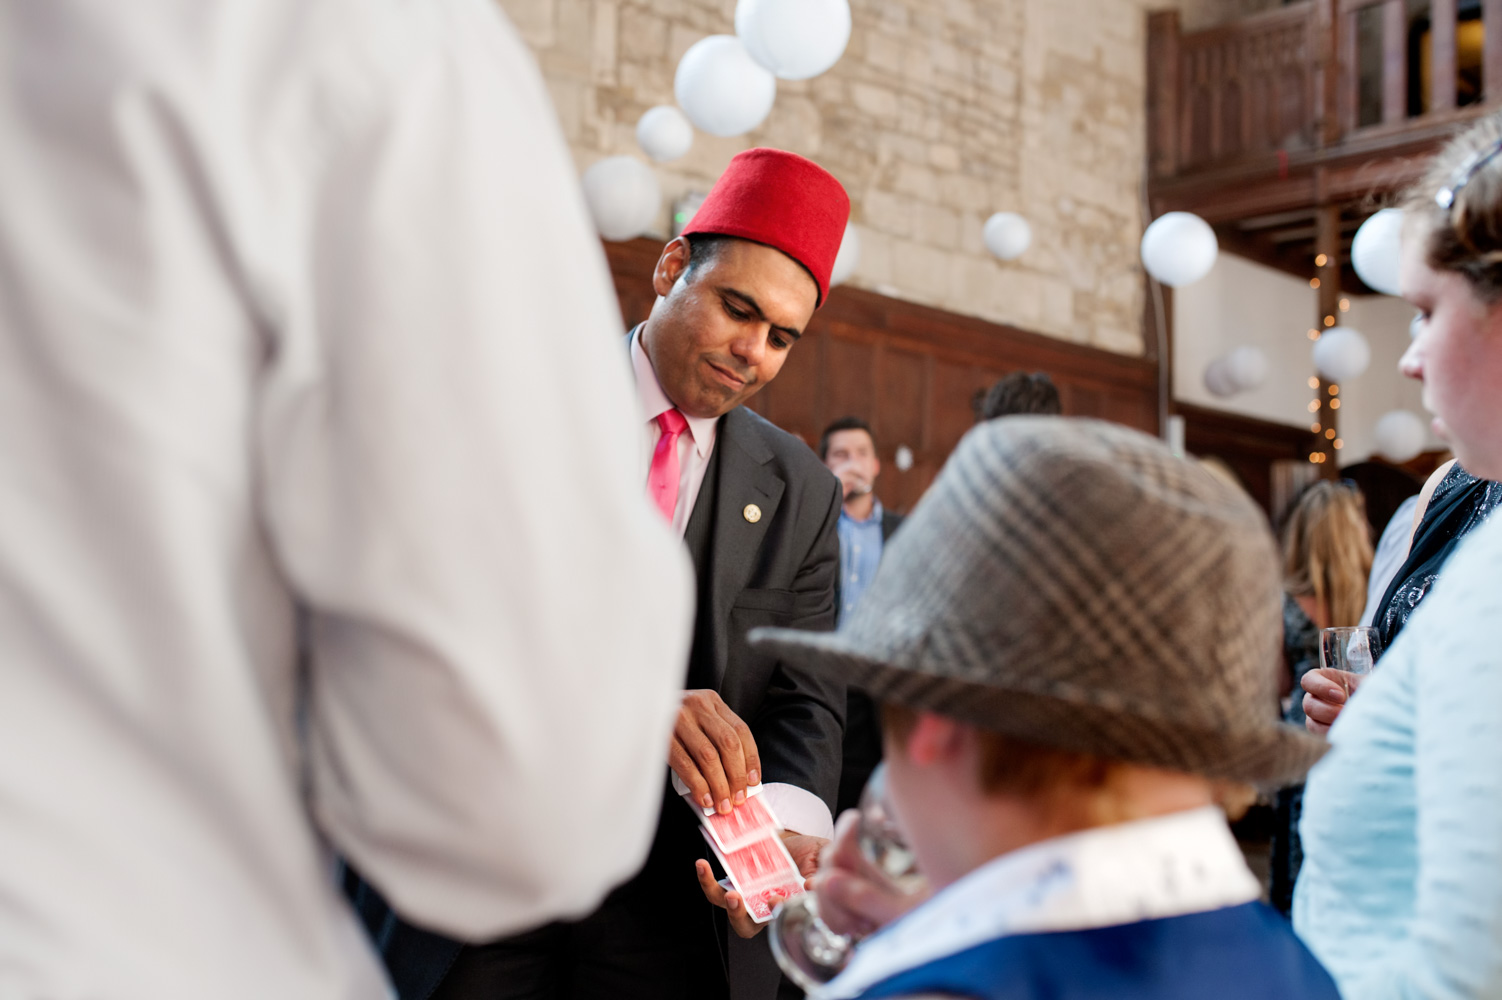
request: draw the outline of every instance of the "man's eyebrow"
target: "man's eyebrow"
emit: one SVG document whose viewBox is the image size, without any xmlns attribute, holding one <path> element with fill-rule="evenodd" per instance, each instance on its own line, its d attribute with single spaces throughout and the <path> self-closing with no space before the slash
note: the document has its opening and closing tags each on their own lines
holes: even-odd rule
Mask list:
<svg viewBox="0 0 1502 1000">
<path fill-rule="evenodd" d="M 732 288 L 722 287 L 718 289 L 722 294 L 733 297 L 740 301 L 743 305 L 763 321 L 767 321 L 765 314 L 754 298 L 745 292 Z M 802 332 L 794 328 L 772 324 L 772 329 L 776 330 L 796 341 L 802 338 Z"/>
</svg>

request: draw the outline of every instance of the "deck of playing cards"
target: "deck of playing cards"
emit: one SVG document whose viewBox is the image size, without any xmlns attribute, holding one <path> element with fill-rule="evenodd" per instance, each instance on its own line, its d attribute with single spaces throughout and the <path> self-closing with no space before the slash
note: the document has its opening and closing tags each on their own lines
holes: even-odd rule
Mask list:
<svg viewBox="0 0 1502 1000">
<path fill-rule="evenodd" d="M 767 801 L 759 795 L 748 795 L 745 802 L 726 814 L 707 814 L 688 800 L 684 800 L 699 816 L 703 834 L 755 922 L 762 923 L 771 919 L 774 907 L 769 897 L 775 894 L 785 899 L 804 891 L 804 879 L 780 838 L 781 826 Z"/>
</svg>

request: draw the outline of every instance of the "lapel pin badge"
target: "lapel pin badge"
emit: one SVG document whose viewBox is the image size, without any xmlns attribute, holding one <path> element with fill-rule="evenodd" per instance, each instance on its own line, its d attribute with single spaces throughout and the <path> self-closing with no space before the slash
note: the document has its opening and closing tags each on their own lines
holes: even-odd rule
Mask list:
<svg viewBox="0 0 1502 1000">
<path fill-rule="evenodd" d="M 759 506 L 755 504 L 748 504 L 743 510 L 743 515 L 746 521 L 753 524 L 758 523 L 762 516 L 762 512 Z"/>
</svg>

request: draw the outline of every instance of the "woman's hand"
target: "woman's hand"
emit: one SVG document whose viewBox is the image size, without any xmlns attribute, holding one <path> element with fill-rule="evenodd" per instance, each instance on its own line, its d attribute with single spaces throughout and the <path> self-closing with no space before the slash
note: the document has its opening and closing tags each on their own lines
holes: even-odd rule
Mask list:
<svg viewBox="0 0 1502 1000">
<path fill-rule="evenodd" d="M 1352 694 L 1363 680 L 1361 675 L 1325 668 L 1317 668 L 1306 672 L 1300 682 L 1304 690 L 1303 707 L 1306 717 L 1306 728 L 1315 734 L 1326 735 L 1348 700 L 1347 685 Z"/>
<path fill-rule="evenodd" d="M 817 895 L 820 915 L 828 926 L 837 933 L 863 937 L 907 912 L 928 898 L 928 890 L 915 893 L 903 893 L 861 854 L 858 843 L 859 816 L 855 810 L 847 810 L 836 824 L 834 838 L 825 849 L 818 871 L 808 882 Z"/>
</svg>

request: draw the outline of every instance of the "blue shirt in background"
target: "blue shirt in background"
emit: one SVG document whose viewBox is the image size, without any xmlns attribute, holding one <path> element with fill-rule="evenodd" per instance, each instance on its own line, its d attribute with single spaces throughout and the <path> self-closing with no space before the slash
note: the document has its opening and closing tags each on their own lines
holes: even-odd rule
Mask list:
<svg viewBox="0 0 1502 1000">
<path fill-rule="evenodd" d="M 864 521 L 853 518 L 842 508 L 837 527 L 839 539 L 841 576 L 840 585 L 841 605 L 837 621 L 842 622 L 853 612 L 874 577 L 881 558 L 883 545 L 882 530 L 883 509 L 878 499 L 873 505 L 871 516 Z"/>
</svg>

